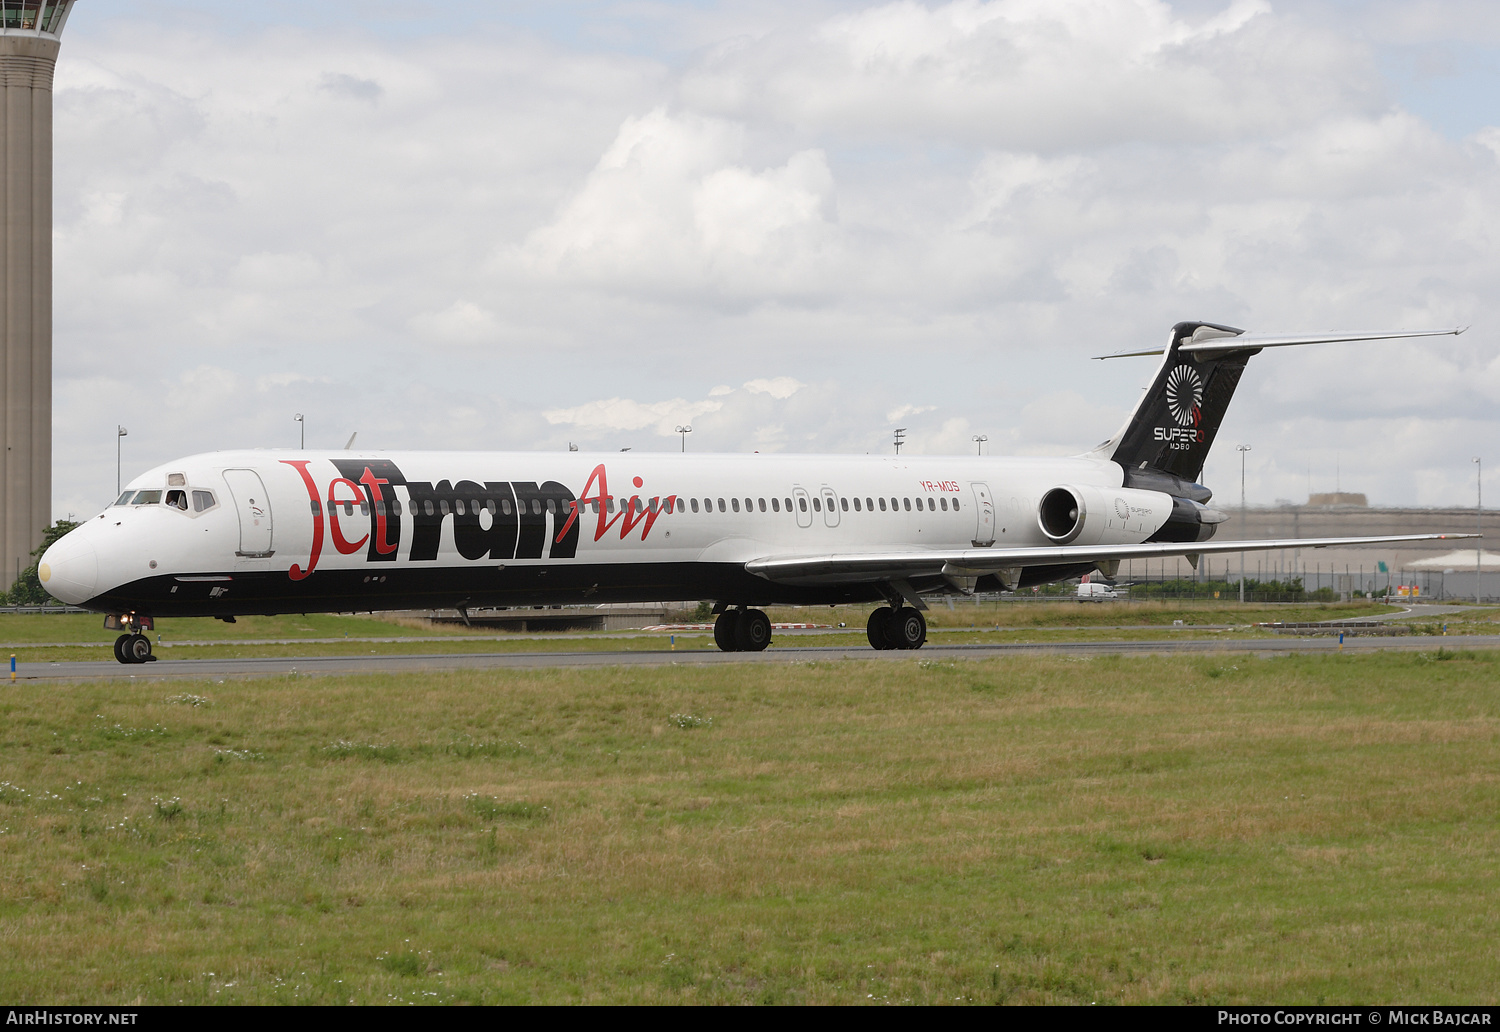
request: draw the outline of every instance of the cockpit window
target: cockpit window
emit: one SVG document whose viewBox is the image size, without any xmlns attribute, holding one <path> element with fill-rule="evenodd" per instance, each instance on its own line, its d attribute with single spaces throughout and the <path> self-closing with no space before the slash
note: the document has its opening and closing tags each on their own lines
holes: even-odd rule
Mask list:
<svg viewBox="0 0 1500 1032">
<path fill-rule="evenodd" d="M 136 492 L 134 490 L 123 492 L 114 504 L 117 505 L 128 505 Z"/>
<path fill-rule="evenodd" d="M 194 490 L 192 493 L 193 511 L 198 512 L 203 512 L 215 507 L 217 503 L 214 495 L 211 491 L 205 490 Z"/>
<path fill-rule="evenodd" d="M 166 491 L 166 505 L 179 509 L 187 512 L 188 506 L 187 492 L 179 489 Z"/>
<path fill-rule="evenodd" d="M 152 505 L 159 504 L 162 499 L 162 491 L 158 490 L 145 490 L 139 491 L 131 504 L 138 505 Z"/>
</svg>

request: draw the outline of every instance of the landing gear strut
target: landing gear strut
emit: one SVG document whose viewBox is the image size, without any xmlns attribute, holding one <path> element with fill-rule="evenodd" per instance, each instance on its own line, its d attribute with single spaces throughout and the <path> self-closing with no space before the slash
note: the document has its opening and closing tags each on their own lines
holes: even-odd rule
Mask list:
<svg viewBox="0 0 1500 1032">
<path fill-rule="evenodd" d="M 114 647 L 116 660 L 123 664 L 143 663 L 156 661 L 149 638 L 144 633 L 121 634 L 116 640 Z"/>
<path fill-rule="evenodd" d="M 925 644 L 927 631 L 925 619 L 920 611 L 912 607 L 903 606 L 897 609 L 882 606 L 871 613 L 867 626 L 867 637 L 872 647 L 878 650 L 915 650 Z"/>
<path fill-rule="evenodd" d="M 717 619 L 714 629 L 715 642 L 719 649 L 726 652 L 743 651 L 762 651 L 770 644 L 772 633 L 771 623 L 765 613 L 751 609 L 725 610 Z"/>
</svg>

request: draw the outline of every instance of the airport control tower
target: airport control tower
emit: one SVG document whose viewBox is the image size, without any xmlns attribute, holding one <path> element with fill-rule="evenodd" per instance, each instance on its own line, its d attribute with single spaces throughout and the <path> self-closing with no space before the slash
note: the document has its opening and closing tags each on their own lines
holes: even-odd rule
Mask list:
<svg viewBox="0 0 1500 1032">
<path fill-rule="evenodd" d="M 0 399 L 4 446 L 0 461 L 0 591 L 8 587 L 19 571 L 30 564 L 30 553 L 51 521 L 52 413 L 52 87 L 61 34 L 75 0 L 0 0 L 0 73 L 3 77 L 3 102 L 0 106 L 0 168 L 3 172 L 0 266 Z"/>
</svg>

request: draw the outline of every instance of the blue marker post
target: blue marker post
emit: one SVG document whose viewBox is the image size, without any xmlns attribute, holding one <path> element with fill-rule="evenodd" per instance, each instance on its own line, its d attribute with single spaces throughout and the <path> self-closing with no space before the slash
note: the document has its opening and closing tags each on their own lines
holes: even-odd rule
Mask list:
<svg viewBox="0 0 1500 1032">
<path fill-rule="evenodd" d="M 670 641 L 670 646 L 671 650 L 675 651 L 675 634 L 669 635 Z"/>
<path fill-rule="evenodd" d="M 1339 632 L 1339 650 L 1341 653 L 1343 649 L 1344 639 L 1344 632 Z"/>
<path fill-rule="evenodd" d="M 16 679 L 17 662 L 15 653 L 10 655 L 10 678 L 13 683 Z"/>
</svg>

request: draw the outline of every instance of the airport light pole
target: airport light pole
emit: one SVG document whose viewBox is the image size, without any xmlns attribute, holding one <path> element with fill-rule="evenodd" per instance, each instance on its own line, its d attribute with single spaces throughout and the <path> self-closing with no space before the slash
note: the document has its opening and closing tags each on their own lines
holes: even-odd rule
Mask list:
<svg viewBox="0 0 1500 1032">
<path fill-rule="evenodd" d="M 1476 514 L 1477 532 L 1482 536 L 1482 461 L 1480 457 L 1475 457 L 1471 460 L 1476 466 Z M 1476 581 L 1475 600 L 1477 604 L 1481 601 L 1482 551 L 1482 537 L 1476 541 Z"/>
<path fill-rule="evenodd" d="M 682 445 L 681 450 L 685 454 L 685 447 L 686 435 L 692 432 L 693 428 L 689 425 L 679 425 L 674 428 L 681 436 Z"/>
<path fill-rule="evenodd" d="M 904 437 L 906 432 L 906 428 L 899 428 L 894 430 L 894 441 L 895 453 L 899 455 L 901 446 L 904 442 Z"/>
<path fill-rule="evenodd" d="M 987 435 L 976 435 L 971 437 L 971 440 L 977 444 L 977 454 L 982 456 L 983 443 L 988 440 Z"/>
<path fill-rule="evenodd" d="M 122 441 L 123 437 L 128 436 L 128 431 L 123 426 L 117 425 L 117 499 L 121 492 Z"/>
<path fill-rule="evenodd" d="M 1236 447 L 1241 455 L 1242 462 L 1241 505 L 1242 534 L 1246 525 L 1246 503 L 1245 480 L 1246 454 L 1251 450 L 1251 446 L 1241 445 Z M 1241 557 L 1239 587 L 1239 601 L 1242 605 L 1245 601 L 1245 554 L 1242 550 Z"/>
<path fill-rule="evenodd" d="M 305 451 L 305 421 L 302 413 L 296 413 L 293 420 L 299 423 L 299 435 L 300 433 L 299 448 Z"/>
</svg>

